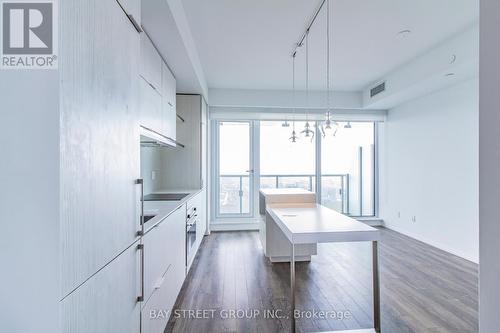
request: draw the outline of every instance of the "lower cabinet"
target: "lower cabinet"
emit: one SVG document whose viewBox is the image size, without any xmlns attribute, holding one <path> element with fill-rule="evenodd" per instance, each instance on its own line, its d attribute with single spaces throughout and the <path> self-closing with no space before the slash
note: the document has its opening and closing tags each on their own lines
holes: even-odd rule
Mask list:
<svg viewBox="0 0 500 333">
<path fill-rule="evenodd" d="M 183 205 L 160 223 L 145 234 L 143 238 L 144 250 L 144 287 L 145 301 L 142 307 L 141 316 L 141 323 L 142 333 L 163 333 L 174 304 L 179 293 L 185 278 L 186 221 L 186 206 Z"/>
<path fill-rule="evenodd" d="M 143 238 L 144 250 L 144 290 L 145 302 L 149 299 L 153 293 L 161 284 L 168 272 L 179 275 L 182 279 L 184 278 L 185 262 L 185 205 L 184 204 L 161 222 L 146 233 Z"/>
<path fill-rule="evenodd" d="M 140 294 L 140 251 L 138 247 L 139 242 L 136 242 L 72 293 L 61 301 L 62 333 L 110 333 L 114 332 L 125 333 L 137 333 L 140 329 L 140 303 L 137 302 L 137 298 Z"/>
<path fill-rule="evenodd" d="M 174 266 L 170 265 L 168 270 L 165 272 L 160 281 L 153 291 L 151 296 L 143 307 L 141 314 L 141 319 L 142 333 L 163 333 L 164 331 L 176 300 L 184 280 L 184 269 L 179 273 Z"/>
<path fill-rule="evenodd" d="M 139 240 L 129 247 L 116 258 L 61 301 L 62 333 L 163 333 L 186 276 L 186 205 L 182 205 L 156 226 L 149 230 L 142 238 L 142 244 Z M 144 302 L 138 302 L 137 297 L 141 296 L 142 288 L 144 282 Z M 141 259 L 144 255 L 143 267 L 145 271 L 141 272 Z M 196 198 L 192 203 L 197 205 L 202 201 Z M 140 281 L 143 272 L 144 281 Z"/>
</svg>

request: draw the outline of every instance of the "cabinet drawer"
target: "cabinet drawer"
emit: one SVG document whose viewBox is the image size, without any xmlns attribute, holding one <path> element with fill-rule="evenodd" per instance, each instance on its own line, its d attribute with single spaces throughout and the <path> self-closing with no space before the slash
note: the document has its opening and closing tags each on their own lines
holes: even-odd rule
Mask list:
<svg viewBox="0 0 500 333">
<path fill-rule="evenodd" d="M 145 234 L 143 238 L 144 248 L 144 288 L 145 300 L 149 299 L 160 282 L 164 280 L 164 276 L 166 271 L 179 272 L 184 270 L 185 252 L 185 206 L 183 205 L 164 220 Z M 183 280 L 184 273 L 181 277 Z"/>
<path fill-rule="evenodd" d="M 158 284 L 153 291 L 153 293 L 141 310 L 141 333 L 163 333 L 173 309 L 176 300 L 183 283 L 183 277 L 175 266 L 171 265 L 167 271 L 164 274 Z"/>
</svg>

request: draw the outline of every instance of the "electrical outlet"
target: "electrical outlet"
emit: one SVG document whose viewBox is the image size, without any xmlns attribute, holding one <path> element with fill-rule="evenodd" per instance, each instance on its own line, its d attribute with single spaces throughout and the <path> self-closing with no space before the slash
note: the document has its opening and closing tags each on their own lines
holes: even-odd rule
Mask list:
<svg viewBox="0 0 500 333">
<path fill-rule="evenodd" d="M 401 219 L 401 213 L 399 210 L 397 215 L 399 219 L 400 217 Z"/>
<path fill-rule="evenodd" d="M 151 179 L 154 180 L 156 179 L 156 172 L 154 169 L 151 173 Z"/>
<path fill-rule="evenodd" d="M 413 216 L 412 218 L 412 222 L 415 223 L 416 223 L 416 216 Z"/>
</svg>

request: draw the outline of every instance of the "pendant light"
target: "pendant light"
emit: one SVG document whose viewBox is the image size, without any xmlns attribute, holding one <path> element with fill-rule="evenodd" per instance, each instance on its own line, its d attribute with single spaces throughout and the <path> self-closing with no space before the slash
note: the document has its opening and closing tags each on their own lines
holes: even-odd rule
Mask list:
<svg viewBox="0 0 500 333">
<path fill-rule="evenodd" d="M 301 133 L 302 134 L 307 138 L 311 138 L 311 143 L 314 137 L 314 132 L 311 128 L 308 117 L 309 113 L 309 108 L 308 110 L 309 102 L 309 38 L 309 30 L 307 30 L 306 33 L 306 121 L 304 129 Z"/>
<path fill-rule="evenodd" d="M 330 92 L 330 0 L 326 0 L 327 4 L 326 10 L 327 12 L 326 36 L 327 58 L 327 110 L 326 119 L 324 123 L 321 127 L 323 137 L 325 137 L 332 132 L 335 137 L 338 129 L 338 123 L 331 120 L 331 115 Z"/>
<path fill-rule="evenodd" d="M 289 139 L 292 143 L 296 143 L 298 136 L 296 135 L 295 126 L 295 110 L 296 106 L 295 91 L 295 64 L 296 52 L 294 52 L 292 56 L 292 79 L 293 99 L 293 106 L 292 127 L 292 133 L 290 138 Z"/>
</svg>

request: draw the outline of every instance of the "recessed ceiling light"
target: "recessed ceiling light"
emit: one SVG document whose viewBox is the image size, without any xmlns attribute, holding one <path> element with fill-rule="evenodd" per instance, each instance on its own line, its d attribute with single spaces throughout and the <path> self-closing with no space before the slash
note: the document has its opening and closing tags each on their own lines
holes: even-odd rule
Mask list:
<svg viewBox="0 0 500 333">
<path fill-rule="evenodd" d="M 411 34 L 412 31 L 408 29 L 404 29 L 406 30 L 402 30 L 397 33 L 398 36 L 409 36 L 407 35 Z"/>
</svg>

